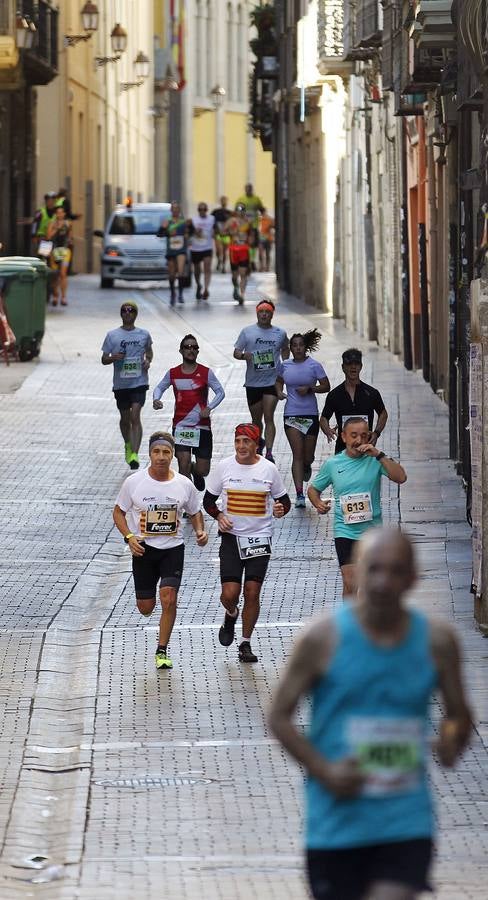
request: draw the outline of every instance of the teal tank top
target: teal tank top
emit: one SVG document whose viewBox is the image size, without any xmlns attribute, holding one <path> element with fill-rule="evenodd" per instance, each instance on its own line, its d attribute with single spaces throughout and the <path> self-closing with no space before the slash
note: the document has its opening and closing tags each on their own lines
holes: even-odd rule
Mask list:
<svg viewBox="0 0 488 900">
<path fill-rule="evenodd" d="M 433 830 L 432 802 L 427 780 L 429 700 L 436 685 L 436 673 L 430 650 L 430 629 L 427 619 L 418 611 L 410 611 L 410 623 L 407 635 L 399 645 L 386 649 L 374 643 L 362 629 L 351 606 L 345 603 L 335 615 L 337 643 L 329 668 L 315 685 L 312 695 L 312 713 L 308 739 L 331 762 L 353 755 L 358 759 L 367 779 L 361 794 L 352 799 L 338 799 L 313 778 L 308 778 L 306 785 L 306 841 L 308 849 L 335 849 L 431 837 Z"/>
</svg>

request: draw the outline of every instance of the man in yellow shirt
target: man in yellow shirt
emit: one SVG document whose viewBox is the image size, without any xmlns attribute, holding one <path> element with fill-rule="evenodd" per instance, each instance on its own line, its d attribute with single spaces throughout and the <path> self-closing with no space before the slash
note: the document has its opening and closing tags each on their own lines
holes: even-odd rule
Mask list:
<svg viewBox="0 0 488 900">
<path fill-rule="evenodd" d="M 245 185 L 245 194 L 238 198 L 235 205 L 243 205 L 246 210 L 246 216 L 252 228 L 252 243 L 250 247 L 250 257 L 251 269 L 255 272 L 256 266 L 255 262 L 259 240 L 259 214 L 264 211 L 264 205 L 260 197 L 254 194 L 253 186 L 250 182 Z"/>
</svg>

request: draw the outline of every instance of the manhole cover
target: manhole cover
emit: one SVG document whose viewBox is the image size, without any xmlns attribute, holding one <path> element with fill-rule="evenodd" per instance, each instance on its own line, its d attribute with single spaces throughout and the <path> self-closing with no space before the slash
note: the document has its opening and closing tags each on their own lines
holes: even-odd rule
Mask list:
<svg viewBox="0 0 488 900">
<path fill-rule="evenodd" d="M 174 787 L 184 786 L 203 785 L 212 783 L 213 779 L 198 777 L 170 776 L 167 777 L 155 775 L 147 775 L 138 777 L 94 780 L 95 784 L 105 787 L 128 788 L 132 789 L 139 788 Z"/>
</svg>

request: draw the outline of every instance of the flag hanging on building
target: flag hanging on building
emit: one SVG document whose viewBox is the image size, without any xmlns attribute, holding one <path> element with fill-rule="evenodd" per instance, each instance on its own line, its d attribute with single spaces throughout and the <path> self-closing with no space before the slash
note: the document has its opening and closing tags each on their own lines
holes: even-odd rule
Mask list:
<svg viewBox="0 0 488 900">
<path fill-rule="evenodd" d="M 172 58 L 174 66 L 177 72 L 177 79 L 180 91 L 185 87 L 186 81 L 185 47 L 186 37 L 185 8 L 185 0 L 169 0 L 170 22 L 170 42 Z"/>
</svg>

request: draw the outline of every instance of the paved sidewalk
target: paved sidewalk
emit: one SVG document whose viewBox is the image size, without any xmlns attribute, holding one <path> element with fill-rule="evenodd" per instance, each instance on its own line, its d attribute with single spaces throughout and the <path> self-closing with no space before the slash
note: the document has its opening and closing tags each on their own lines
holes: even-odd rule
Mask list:
<svg viewBox="0 0 488 900">
<path fill-rule="evenodd" d="M 187 559 L 172 647 L 173 673 L 156 673 L 153 662 L 158 619 L 144 620 L 135 612 L 129 554 L 110 520 L 114 498 L 126 473 L 109 369 L 100 365 L 100 346 L 106 330 L 117 325 L 121 299 L 136 295 L 140 309 L 138 323 L 153 334 L 156 358 L 150 373 L 151 388 L 169 365 L 177 363 L 179 339 L 190 330 L 199 338 L 201 361 L 213 367 L 226 388 L 227 398 L 214 415 L 216 458 L 232 451 L 233 425 L 247 416 L 243 383 L 244 365 L 232 359 L 233 342 L 240 328 L 254 320 L 254 306 L 237 307 L 230 299 L 229 276 L 214 277 L 210 303 L 169 309 L 167 289 L 99 291 L 95 276 L 70 280 L 71 302 L 67 309 L 50 310 L 42 357 L 16 394 L 3 394 L 0 370 L 0 444 L 3 455 L 1 501 L 0 622 L 3 776 L 0 797 L 0 898 L 37 897 L 52 900 L 139 900 L 163 896 L 211 900 L 307 898 L 303 877 L 300 827 L 302 785 L 300 773 L 268 734 L 265 714 L 274 683 L 301 625 L 313 614 L 340 603 L 340 583 L 328 519 L 308 509 L 294 510 L 278 525 L 276 547 L 265 588 L 255 647 L 261 660 L 254 668 L 239 665 L 235 648 L 225 651 L 216 640 L 220 620 L 216 526 L 212 524 L 208 548 L 196 549 L 188 526 Z M 291 299 L 280 296 L 276 321 L 290 333 L 316 325 L 324 333 L 319 354 L 334 385 L 340 380 L 340 351 L 353 343 L 367 351 L 362 377 L 380 387 L 391 415 L 382 446 L 401 460 L 410 478 L 399 496 L 395 485 L 385 485 L 385 519 L 403 523 L 418 543 L 423 574 L 415 596 L 423 608 L 456 621 L 466 647 L 468 679 L 479 723 L 473 746 L 455 773 L 432 769 L 441 827 L 435 882 L 442 900 L 486 897 L 488 878 L 488 646 L 473 625 L 470 580 L 470 531 L 465 521 L 465 495 L 448 458 L 447 410 L 417 374 L 407 373 L 392 356 L 357 339 L 340 324 Z M 171 403 L 159 414 L 148 403 L 144 410 L 145 435 L 170 423 Z M 279 423 L 276 461 L 291 489 L 290 454 Z M 276 293 L 272 276 L 257 276 L 250 287 L 250 300 L 261 290 Z M 331 450 L 320 437 L 316 467 Z"/>
</svg>

